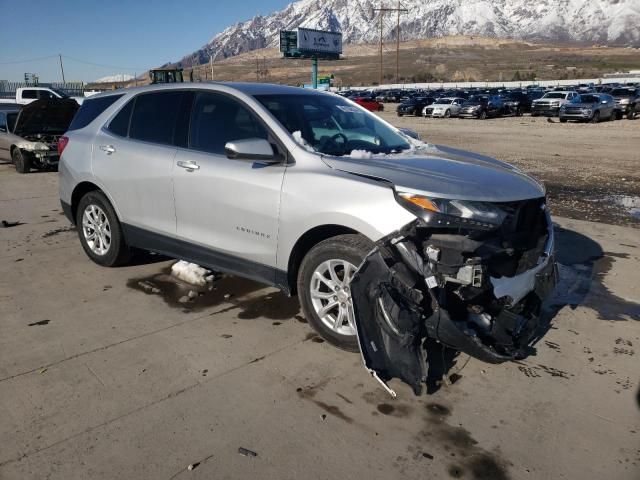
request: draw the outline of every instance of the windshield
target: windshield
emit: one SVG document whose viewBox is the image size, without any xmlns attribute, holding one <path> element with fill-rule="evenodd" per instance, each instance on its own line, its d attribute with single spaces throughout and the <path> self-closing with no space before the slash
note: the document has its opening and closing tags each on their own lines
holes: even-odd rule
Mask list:
<svg viewBox="0 0 640 480">
<path fill-rule="evenodd" d="M 13 132 L 16 122 L 18 114 L 18 112 L 7 113 L 7 127 L 9 132 Z"/>
<path fill-rule="evenodd" d="M 464 104 L 467 105 L 478 105 L 482 104 L 487 103 L 487 97 L 481 97 L 473 96 L 468 99 Z"/>
<path fill-rule="evenodd" d="M 599 97 L 598 97 L 594 95 L 580 95 L 580 103 L 597 103 L 600 101 Z"/>
<path fill-rule="evenodd" d="M 633 91 L 629 89 L 620 88 L 616 88 L 611 91 L 610 94 L 616 96 L 631 96 L 633 93 Z"/>
<path fill-rule="evenodd" d="M 452 99 L 439 99 L 434 103 L 439 104 L 450 104 L 452 103 Z"/>
<path fill-rule="evenodd" d="M 339 156 L 350 154 L 353 150 L 363 150 L 375 153 L 390 153 L 408 149 L 410 145 L 402 135 L 382 122 L 375 115 L 365 111 L 339 96 L 328 94 L 288 94 L 286 95 L 258 95 L 254 97 L 295 137 L 299 137 L 315 150 L 323 154 Z"/>
<path fill-rule="evenodd" d="M 548 93 L 544 95 L 544 98 L 555 99 L 563 99 L 566 97 L 566 93 L 563 93 L 557 92 L 555 93 Z"/>
<path fill-rule="evenodd" d="M 56 94 L 60 96 L 60 98 L 69 98 L 69 95 L 68 95 L 62 91 L 58 89 L 52 89 L 50 90 L 56 93 Z"/>
</svg>

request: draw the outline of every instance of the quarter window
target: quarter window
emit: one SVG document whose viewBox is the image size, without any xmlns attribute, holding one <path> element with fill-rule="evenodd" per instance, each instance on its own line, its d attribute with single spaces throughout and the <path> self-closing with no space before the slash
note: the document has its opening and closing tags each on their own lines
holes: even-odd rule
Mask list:
<svg viewBox="0 0 640 480">
<path fill-rule="evenodd" d="M 37 99 L 38 97 L 37 90 L 33 90 L 31 89 L 29 90 L 23 90 L 22 93 L 22 98 L 27 99 Z"/>
<path fill-rule="evenodd" d="M 131 115 L 135 101 L 135 99 L 128 102 L 118 113 L 112 120 L 108 126 L 108 130 L 117 135 L 124 137 L 128 136 L 129 126 Z"/>
<path fill-rule="evenodd" d="M 200 92 L 195 95 L 191 116 L 189 139 L 189 146 L 193 149 L 221 155 L 225 154 L 225 144 L 231 141 L 254 138 L 268 139 L 268 133 L 251 112 L 237 101 L 224 95 L 210 92 Z"/>
<path fill-rule="evenodd" d="M 93 121 L 117 100 L 123 96 L 121 95 L 110 95 L 108 96 L 91 99 L 86 99 L 81 106 L 68 129 L 69 131 L 83 128 Z"/>
</svg>

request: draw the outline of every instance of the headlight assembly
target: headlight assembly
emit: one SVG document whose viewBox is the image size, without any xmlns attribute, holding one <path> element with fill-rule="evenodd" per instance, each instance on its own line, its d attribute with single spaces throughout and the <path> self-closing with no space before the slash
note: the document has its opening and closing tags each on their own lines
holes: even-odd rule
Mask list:
<svg viewBox="0 0 640 480">
<path fill-rule="evenodd" d="M 430 224 L 439 227 L 450 227 L 492 229 L 499 227 L 508 214 L 493 203 L 462 200 L 440 199 L 428 197 L 407 192 L 398 192 L 396 197 L 400 204 Z"/>
</svg>

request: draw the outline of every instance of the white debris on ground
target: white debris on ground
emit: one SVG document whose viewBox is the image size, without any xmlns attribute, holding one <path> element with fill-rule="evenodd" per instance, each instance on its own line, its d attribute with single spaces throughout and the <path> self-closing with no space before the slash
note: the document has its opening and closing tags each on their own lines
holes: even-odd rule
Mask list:
<svg viewBox="0 0 640 480">
<path fill-rule="evenodd" d="M 181 260 L 172 265 L 171 270 L 172 275 L 185 282 L 198 286 L 204 286 L 208 283 L 210 283 L 214 280 L 214 276 L 211 271 L 204 268 L 196 264 Z"/>
<path fill-rule="evenodd" d="M 609 197 L 609 200 L 614 202 L 618 205 L 622 207 L 627 213 L 636 218 L 640 218 L 640 197 L 636 196 L 624 195 L 613 195 Z"/>
</svg>

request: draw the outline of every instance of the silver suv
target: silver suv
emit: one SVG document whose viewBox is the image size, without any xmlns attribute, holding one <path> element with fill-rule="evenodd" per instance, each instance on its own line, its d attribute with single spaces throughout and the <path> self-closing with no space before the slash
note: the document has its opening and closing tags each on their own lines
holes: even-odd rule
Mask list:
<svg viewBox="0 0 640 480">
<path fill-rule="evenodd" d="M 488 157 L 420 142 L 352 102 L 336 95 L 267 84 L 212 83 L 152 86 L 102 94 L 86 99 L 60 145 L 60 197 L 65 214 L 77 225 L 81 244 L 91 260 L 108 267 L 123 264 L 130 258 L 132 247 L 155 251 L 279 287 L 287 293 L 298 294 L 305 318 L 325 339 L 342 348 L 358 349 L 358 337 L 365 359 L 388 348 L 383 335 L 396 335 L 405 347 L 430 336 L 489 361 L 502 361 L 522 353 L 537 323 L 540 301 L 554 284 L 553 230 L 545 204 L 545 191 L 539 183 L 511 166 Z M 368 366 L 381 377 L 389 377 L 369 359 Z M 411 318 L 406 309 L 420 315 Z M 448 324 L 442 317 L 449 312 Z"/>
</svg>

